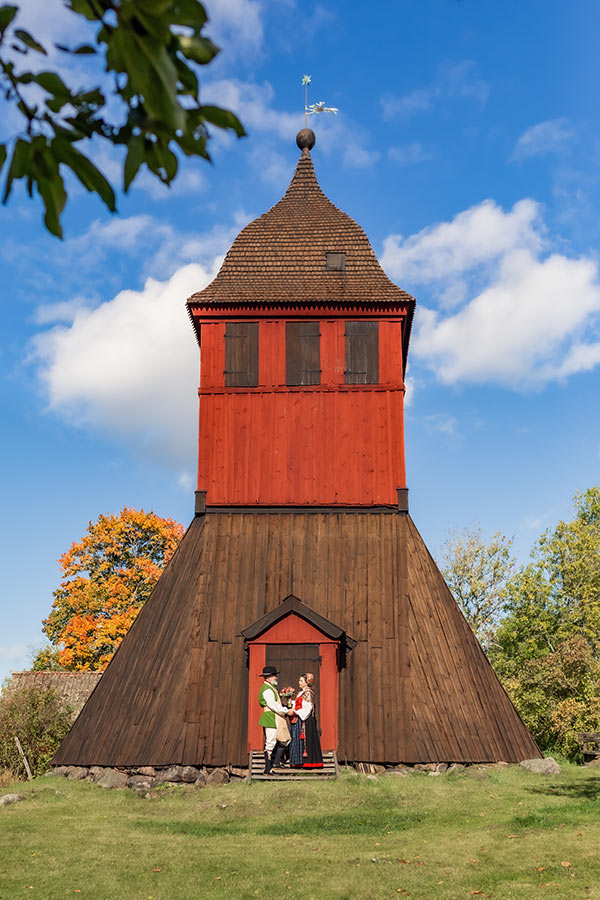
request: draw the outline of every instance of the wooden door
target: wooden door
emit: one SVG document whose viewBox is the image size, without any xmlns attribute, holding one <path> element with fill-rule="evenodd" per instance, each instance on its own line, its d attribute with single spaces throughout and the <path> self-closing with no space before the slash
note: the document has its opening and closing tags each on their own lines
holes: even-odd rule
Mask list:
<svg viewBox="0 0 600 900">
<path fill-rule="evenodd" d="M 320 706 L 320 668 L 321 662 L 318 644 L 266 644 L 266 666 L 274 666 L 279 670 L 278 685 L 280 689 L 289 685 L 298 690 L 298 677 L 307 672 L 312 672 L 316 678 L 313 687 L 317 712 L 317 716 Z"/>
</svg>

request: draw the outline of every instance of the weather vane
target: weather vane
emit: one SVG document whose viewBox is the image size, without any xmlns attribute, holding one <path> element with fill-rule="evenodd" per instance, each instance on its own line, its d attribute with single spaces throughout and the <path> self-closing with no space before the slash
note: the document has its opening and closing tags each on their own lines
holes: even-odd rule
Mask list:
<svg viewBox="0 0 600 900">
<path fill-rule="evenodd" d="M 305 88 L 305 129 L 307 126 L 307 119 L 309 115 L 327 112 L 338 113 L 338 108 L 325 106 L 325 101 L 321 101 L 308 105 L 308 86 L 311 82 L 311 76 L 305 74 L 302 78 L 302 84 Z"/>
</svg>

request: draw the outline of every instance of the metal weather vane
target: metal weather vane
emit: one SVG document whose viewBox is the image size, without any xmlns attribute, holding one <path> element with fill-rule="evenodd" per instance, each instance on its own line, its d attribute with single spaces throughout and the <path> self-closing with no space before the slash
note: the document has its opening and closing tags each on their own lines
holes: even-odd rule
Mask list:
<svg viewBox="0 0 600 900">
<path fill-rule="evenodd" d="M 337 114 L 339 110 L 338 108 L 325 106 L 325 101 L 321 101 L 308 105 L 308 86 L 311 82 L 311 76 L 305 74 L 302 78 L 302 84 L 305 88 L 305 127 L 307 127 L 307 119 L 309 115 L 318 114 L 326 112 Z"/>
</svg>

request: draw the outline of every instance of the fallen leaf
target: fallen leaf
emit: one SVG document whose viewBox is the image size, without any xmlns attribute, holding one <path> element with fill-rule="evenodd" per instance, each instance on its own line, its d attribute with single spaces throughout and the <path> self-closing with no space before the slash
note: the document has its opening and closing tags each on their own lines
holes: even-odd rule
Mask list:
<svg viewBox="0 0 600 900">
<path fill-rule="evenodd" d="M 484 893 L 483 891 L 479 890 L 475 890 L 468 892 L 472 895 L 476 895 L 474 894 L 480 895 Z"/>
<path fill-rule="evenodd" d="M 568 861 L 563 861 L 562 860 L 561 865 L 563 868 L 569 868 L 571 867 L 571 863 Z"/>
<path fill-rule="evenodd" d="M 537 871 L 541 872 L 545 870 L 545 867 L 539 867 L 538 866 Z"/>
<path fill-rule="evenodd" d="M 154 872 L 158 872 L 162 871 L 162 867 L 154 867 L 153 870 Z"/>
<path fill-rule="evenodd" d="M 515 834 L 511 834 L 507 836 L 507 838 L 512 839 L 517 837 L 519 836 Z"/>
<path fill-rule="evenodd" d="M 473 863 L 478 863 L 479 861 L 479 860 L 474 858 L 470 858 L 470 861 Z"/>
<path fill-rule="evenodd" d="M 222 877 L 221 876 L 217 876 L 213 879 L 216 880 L 221 880 Z"/>
</svg>

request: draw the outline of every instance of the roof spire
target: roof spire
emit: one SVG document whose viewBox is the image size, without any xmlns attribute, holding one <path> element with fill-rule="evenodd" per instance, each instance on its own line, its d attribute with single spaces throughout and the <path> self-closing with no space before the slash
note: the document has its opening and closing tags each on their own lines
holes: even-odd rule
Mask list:
<svg viewBox="0 0 600 900">
<path fill-rule="evenodd" d="M 307 155 L 314 146 L 315 142 L 315 136 L 313 131 L 308 128 L 307 121 L 309 115 L 317 114 L 325 112 L 330 112 L 337 114 L 338 108 L 325 106 L 325 102 L 321 101 L 308 105 L 308 86 L 311 82 L 311 76 L 306 74 L 302 76 L 301 84 L 305 87 L 305 106 L 304 110 L 305 118 L 305 127 L 299 131 L 296 137 L 297 146 L 302 150 L 303 155 Z"/>
</svg>

